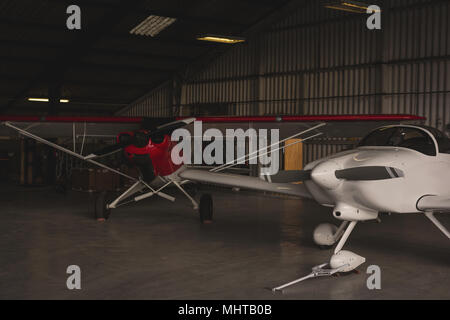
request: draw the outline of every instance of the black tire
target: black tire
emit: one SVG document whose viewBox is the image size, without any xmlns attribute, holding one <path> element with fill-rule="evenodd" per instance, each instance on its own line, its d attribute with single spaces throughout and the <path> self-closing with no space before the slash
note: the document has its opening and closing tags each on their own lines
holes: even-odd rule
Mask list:
<svg viewBox="0 0 450 320">
<path fill-rule="evenodd" d="M 200 219 L 201 223 L 210 223 L 212 222 L 213 214 L 213 200 L 211 195 L 209 194 L 203 194 L 200 200 L 199 211 Z"/>
<path fill-rule="evenodd" d="M 109 197 L 108 197 L 106 192 L 102 192 L 96 197 L 95 202 L 95 219 L 98 221 L 102 221 L 106 220 L 110 217 L 111 209 L 107 209 L 107 204 L 109 204 Z"/>
</svg>

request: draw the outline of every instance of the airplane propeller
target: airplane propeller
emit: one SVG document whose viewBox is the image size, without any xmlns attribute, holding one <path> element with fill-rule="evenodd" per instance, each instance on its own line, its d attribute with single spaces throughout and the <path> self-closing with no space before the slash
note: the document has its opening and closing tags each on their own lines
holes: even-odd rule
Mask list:
<svg viewBox="0 0 450 320">
<path fill-rule="evenodd" d="M 147 121 L 143 123 L 143 127 L 148 131 L 139 131 L 135 132 L 133 136 L 129 134 L 122 134 L 119 136 L 119 140 L 115 145 L 108 146 L 89 155 L 84 158 L 89 159 L 105 156 L 119 151 L 131 145 L 135 145 L 137 147 L 146 147 L 150 139 L 156 143 L 161 143 L 163 140 L 165 135 L 170 135 L 174 131 L 187 125 L 195 121 L 195 118 L 189 118 L 164 124 L 157 127 Z"/>
</svg>

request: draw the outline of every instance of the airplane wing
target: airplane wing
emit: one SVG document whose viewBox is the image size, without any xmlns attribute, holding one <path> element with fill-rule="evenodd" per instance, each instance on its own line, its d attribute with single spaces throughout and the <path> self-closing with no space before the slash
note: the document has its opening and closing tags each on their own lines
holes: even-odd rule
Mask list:
<svg viewBox="0 0 450 320">
<path fill-rule="evenodd" d="M 432 212 L 450 212 L 450 196 L 436 196 L 431 195 L 423 197 L 418 201 L 417 206 L 417 208 L 421 211 L 427 212 L 431 211 Z"/>
<path fill-rule="evenodd" d="M 214 116 L 196 117 L 197 121 L 202 121 L 204 131 L 210 128 L 218 129 L 223 132 L 227 129 L 246 129 L 250 128 L 257 129 L 280 129 L 280 140 L 294 134 L 302 128 L 307 128 L 319 123 L 327 123 L 326 127 L 320 128 L 323 134 L 322 138 L 337 138 L 360 137 L 377 128 L 388 125 L 421 121 L 426 120 L 426 118 L 414 115 L 402 114 L 391 115 L 379 114 L 373 115 L 311 115 L 289 116 Z M 187 129 L 193 131 L 188 125 Z"/>
<path fill-rule="evenodd" d="M 440 196 L 429 195 L 427 196 L 421 197 L 417 203 L 417 209 L 424 212 L 426 217 L 446 236 L 450 239 L 450 231 L 433 215 L 436 213 L 450 213 L 450 196 Z"/>
<path fill-rule="evenodd" d="M 52 142 L 41 137 L 33 134 L 28 131 L 10 123 L 11 122 L 5 122 L 4 124 L 6 127 L 16 131 L 21 135 L 25 136 L 47 145 L 57 150 L 59 150 L 72 156 L 90 163 L 97 166 L 115 173 L 134 181 L 138 180 L 137 179 L 115 169 L 109 167 L 91 159 L 86 159 L 83 155 L 70 150 Z"/>
<path fill-rule="evenodd" d="M 88 117 L 66 116 L 26 116 L 0 115 L 0 123 L 7 122 L 20 125 L 22 129 L 45 138 L 56 138 L 77 136 L 108 137 L 116 136 L 120 132 L 132 131 L 143 128 L 154 130 L 164 130 L 165 124 L 177 121 L 189 119 L 188 117 L 155 118 L 137 117 Z M 407 121 L 415 121 L 424 120 L 425 118 L 413 115 L 330 115 L 324 116 L 314 115 L 312 116 L 242 116 L 220 117 L 211 116 L 203 117 L 197 117 L 196 119 L 203 122 L 206 130 L 210 125 L 219 128 L 231 128 L 235 127 L 243 128 L 247 125 L 257 128 L 283 128 L 283 134 L 289 135 L 298 130 L 300 125 L 322 122 L 328 123 L 325 133 L 334 137 L 339 136 L 342 132 L 342 126 L 351 121 L 352 126 L 346 126 L 346 135 L 350 134 L 348 130 L 355 129 L 355 134 L 367 131 L 383 125 Z M 11 136 L 11 130 L 0 125 L 0 136 Z"/>
<path fill-rule="evenodd" d="M 281 183 L 269 183 L 257 177 L 253 177 L 231 174 L 219 173 L 195 169 L 187 169 L 180 174 L 181 178 L 191 181 L 216 185 L 231 187 L 236 187 L 260 191 L 264 191 L 287 195 L 308 198 L 312 198 L 311 195 L 303 184 Z"/>
<path fill-rule="evenodd" d="M 11 123 L 31 133 L 47 139 L 53 138 L 80 137 L 84 136 L 95 137 L 116 137 L 118 133 L 137 130 L 143 128 L 155 130 L 160 126 L 177 120 L 175 117 L 171 118 L 155 118 L 133 117 L 87 117 L 65 116 L 0 116 L 0 123 L 5 122 Z M 4 126 L 0 126 L 0 136 L 11 136 L 13 132 Z"/>
</svg>

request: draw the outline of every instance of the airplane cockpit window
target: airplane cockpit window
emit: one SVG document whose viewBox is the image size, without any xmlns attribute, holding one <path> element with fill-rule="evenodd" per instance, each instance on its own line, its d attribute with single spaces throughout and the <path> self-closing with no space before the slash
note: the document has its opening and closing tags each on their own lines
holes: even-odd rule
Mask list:
<svg viewBox="0 0 450 320">
<path fill-rule="evenodd" d="M 434 128 L 430 127 L 423 127 L 432 133 L 436 140 L 438 144 L 439 149 L 439 153 L 450 154 L 450 139 L 442 132 Z"/>
<path fill-rule="evenodd" d="M 370 146 L 380 146 L 399 147 L 411 149 L 422 153 L 426 155 L 433 156 L 437 156 L 436 148 L 433 139 L 426 132 L 419 129 L 407 127 L 387 127 L 376 130 L 363 139 L 359 145 L 359 147 Z"/>
</svg>

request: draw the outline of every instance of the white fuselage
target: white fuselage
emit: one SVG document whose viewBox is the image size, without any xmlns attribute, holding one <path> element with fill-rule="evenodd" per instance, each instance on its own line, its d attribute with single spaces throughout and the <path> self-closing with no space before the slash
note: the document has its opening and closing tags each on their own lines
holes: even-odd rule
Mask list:
<svg viewBox="0 0 450 320">
<path fill-rule="evenodd" d="M 379 212 L 406 213 L 420 212 L 417 208 L 417 203 L 424 195 L 441 195 L 447 193 L 450 186 L 450 154 L 443 154 L 439 153 L 435 156 L 429 156 L 411 149 L 396 147 L 360 147 L 354 150 L 342 152 L 330 157 L 316 161 L 306 166 L 305 170 L 313 170 L 311 180 L 304 183 L 317 202 L 325 206 L 336 207 L 344 206 L 365 210 L 375 218 Z M 399 178 L 373 181 L 350 181 L 337 179 L 334 175 L 335 170 L 369 166 L 382 166 L 398 168 L 403 171 L 404 177 Z M 364 217 L 356 220 L 370 220 L 370 217 Z"/>
</svg>

